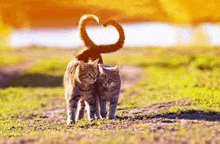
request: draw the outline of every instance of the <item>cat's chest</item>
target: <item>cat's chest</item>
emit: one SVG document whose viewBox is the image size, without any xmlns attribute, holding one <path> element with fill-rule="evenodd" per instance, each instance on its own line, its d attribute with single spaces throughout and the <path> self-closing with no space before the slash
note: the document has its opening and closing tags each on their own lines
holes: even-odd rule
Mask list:
<svg viewBox="0 0 220 144">
<path fill-rule="evenodd" d="M 119 86 L 118 85 L 107 87 L 103 87 L 105 86 L 100 85 L 100 90 L 104 92 L 105 93 L 113 93 L 118 90 Z"/>
<path fill-rule="evenodd" d="M 108 100 L 118 95 L 118 87 L 110 87 L 108 88 L 101 86 L 99 90 L 101 91 L 99 91 L 100 93 L 100 98 L 103 100 Z"/>
<path fill-rule="evenodd" d="M 94 96 L 94 87 L 92 86 L 88 87 L 84 87 L 77 85 L 73 90 L 72 92 L 74 96 L 80 97 L 78 98 L 82 100 L 87 100 L 93 98 Z"/>
<path fill-rule="evenodd" d="M 84 100 L 89 99 L 94 97 L 94 96 L 91 91 L 86 92 L 88 91 L 84 92 L 86 91 L 81 91 L 80 94 L 80 99 Z"/>
</svg>

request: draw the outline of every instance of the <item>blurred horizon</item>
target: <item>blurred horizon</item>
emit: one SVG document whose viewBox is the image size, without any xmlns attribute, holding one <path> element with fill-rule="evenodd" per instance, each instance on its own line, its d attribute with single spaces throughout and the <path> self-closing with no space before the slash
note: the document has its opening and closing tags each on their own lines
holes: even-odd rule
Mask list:
<svg viewBox="0 0 220 144">
<path fill-rule="evenodd" d="M 196 28 L 188 25 L 183 26 L 171 24 L 155 22 L 143 22 L 141 23 L 122 23 L 126 36 L 125 41 L 124 47 L 143 47 L 147 46 L 154 47 L 158 47 L 197 46 L 209 47 L 214 46 L 220 46 L 220 41 L 219 37 L 220 35 L 220 30 L 218 26 L 209 23 L 203 24 Z M 70 28 L 49 28 L 27 29 L 15 30 L 10 37 L 10 45 L 15 48 L 28 47 L 37 47 L 41 46 L 44 47 L 67 48 L 78 48 L 83 46 L 82 40 L 79 36 L 77 27 L 72 27 Z M 109 27 L 105 28 L 100 25 L 95 26 L 88 26 L 87 31 L 92 40 L 98 45 L 103 44 L 110 44 L 116 42 L 118 38 L 118 34 L 114 27 Z"/>
</svg>

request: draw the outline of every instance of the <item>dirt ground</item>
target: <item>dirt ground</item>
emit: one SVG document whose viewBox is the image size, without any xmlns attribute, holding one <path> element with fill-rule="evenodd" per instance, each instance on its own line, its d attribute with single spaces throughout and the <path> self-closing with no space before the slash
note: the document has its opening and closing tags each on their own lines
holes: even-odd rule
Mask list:
<svg viewBox="0 0 220 144">
<path fill-rule="evenodd" d="M 131 118 L 136 119 L 144 119 L 144 115 L 148 115 L 153 112 L 158 113 L 162 110 L 168 109 L 168 108 L 176 105 L 177 106 L 181 106 L 192 105 L 190 102 L 183 100 L 182 101 L 176 102 L 165 103 L 149 106 L 145 108 L 140 108 L 125 110 L 123 110 L 122 115 L 122 117 L 118 116 L 118 118 L 123 119 L 127 119 Z M 192 112 L 183 113 L 179 115 L 175 114 L 171 114 L 163 116 L 164 115 L 157 115 L 151 118 L 167 119 L 167 121 L 185 121 L 190 120 L 195 121 L 195 122 L 200 120 L 207 121 L 213 121 L 211 122 L 217 121 L 215 122 L 220 121 L 220 115 L 218 114 L 213 113 L 213 114 L 202 112 L 194 111 L 190 111 Z M 125 90 L 130 88 L 144 77 L 144 75 L 143 71 L 141 67 L 130 66 L 126 65 L 128 66 L 121 66 L 120 69 L 120 74 L 122 82 L 120 97 L 123 97 Z M 22 64 L 14 66 L 0 68 L 0 87 L 5 87 L 10 86 L 10 81 L 14 78 L 18 76 L 30 66 L 37 62 L 37 60 L 31 60 L 26 62 Z M 65 106 L 62 107 L 57 109 L 46 111 L 44 117 L 50 118 L 54 118 L 55 117 L 59 119 L 63 119 L 60 115 L 60 114 L 65 112 Z M 140 113 L 143 117 L 138 117 L 135 115 L 139 115 Z M 209 116 L 212 115 L 211 117 Z"/>
<path fill-rule="evenodd" d="M 178 124 L 178 123 L 182 125 L 188 129 L 192 129 L 194 124 L 201 124 L 205 127 L 213 127 L 214 130 L 216 124 L 219 125 L 220 121 L 220 114 L 212 112 L 192 111 L 178 113 L 170 113 L 165 115 L 161 115 L 160 112 L 169 108 L 173 106 L 188 106 L 193 105 L 189 101 L 185 100 L 176 102 L 162 103 L 154 105 L 149 106 L 144 108 L 122 109 L 118 109 L 121 113 L 116 118 L 122 121 L 120 123 L 116 123 L 112 122 L 101 128 L 102 129 L 125 129 L 132 128 L 133 124 L 142 124 L 150 126 L 150 132 L 162 134 L 166 133 L 168 131 L 173 132 L 178 131 L 174 128 L 170 128 L 169 125 Z M 122 85 L 120 97 L 123 97 L 125 90 L 130 88 L 139 81 L 145 76 L 141 67 L 136 67 L 126 65 L 128 66 L 120 66 L 120 73 L 122 81 Z M 8 67 L 0 68 L 0 87 L 5 87 L 9 86 L 11 79 L 18 76 L 30 66 L 36 62 L 35 60 L 31 60 L 27 62 L 17 66 Z M 64 116 L 65 110 L 65 106 L 58 107 L 60 108 L 49 110 L 44 112 L 40 117 L 45 119 L 48 123 L 55 118 L 60 122 L 62 121 L 66 121 L 66 118 Z M 159 138 L 154 141 L 163 141 L 169 143 L 178 143 L 177 141 L 167 140 L 164 136 Z M 220 130 L 217 130 L 216 137 L 218 137 L 220 133 Z M 220 141 L 215 141 L 215 143 L 220 143 Z M 152 112 L 155 114 L 151 116 Z M 125 122 L 122 120 L 129 120 Z M 187 144 L 187 139 L 185 141 Z"/>
</svg>

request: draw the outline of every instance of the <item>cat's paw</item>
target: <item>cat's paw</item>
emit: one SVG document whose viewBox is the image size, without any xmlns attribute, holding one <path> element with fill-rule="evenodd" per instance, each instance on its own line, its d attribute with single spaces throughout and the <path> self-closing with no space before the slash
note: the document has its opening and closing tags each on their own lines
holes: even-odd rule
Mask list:
<svg viewBox="0 0 220 144">
<path fill-rule="evenodd" d="M 106 118 L 101 118 L 101 120 L 106 120 Z"/>
<path fill-rule="evenodd" d="M 101 115 L 102 119 L 106 119 L 106 117 L 107 113 L 102 113 Z"/>
<path fill-rule="evenodd" d="M 96 120 L 103 119 L 100 117 L 96 117 Z"/>
<path fill-rule="evenodd" d="M 116 117 L 114 116 L 109 116 L 108 120 L 109 119 L 112 120 L 116 120 Z"/>
<path fill-rule="evenodd" d="M 95 120 L 95 116 L 94 118 L 89 118 L 89 121 L 94 121 Z"/>
<path fill-rule="evenodd" d="M 75 124 L 75 121 L 73 120 L 67 120 L 67 126 L 71 126 Z"/>
</svg>

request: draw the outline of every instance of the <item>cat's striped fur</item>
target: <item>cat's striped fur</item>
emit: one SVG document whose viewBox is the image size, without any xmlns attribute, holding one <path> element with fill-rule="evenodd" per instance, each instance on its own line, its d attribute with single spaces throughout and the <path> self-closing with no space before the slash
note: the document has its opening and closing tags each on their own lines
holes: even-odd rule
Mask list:
<svg viewBox="0 0 220 144">
<path fill-rule="evenodd" d="M 111 67 L 104 65 L 99 64 L 99 72 L 100 72 L 98 81 L 99 93 L 100 112 L 102 118 L 106 118 L 107 113 L 106 106 L 106 102 L 110 101 L 109 113 L 108 118 L 111 119 L 115 119 L 115 116 L 118 102 L 120 89 L 121 85 L 121 81 L 120 79 L 118 66 L 114 67 Z M 97 112 L 96 114 L 98 114 Z"/>
<path fill-rule="evenodd" d="M 77 120 L 82 118 L 84 114 L 84 109 L 85 105 L 87 105 L 87 109 L 88 117 L 89 120 L 93 120 L 95 119 L 94 115 L 96 110 L 97 92 L 97 88 L 95 88 L 95 82 L 97 81 L 98 75 L 98 60 L 95 61 L 90 64 L 91 63 L 84 63 L 83 61 L 79 61 L 75 59 L 70 62 L 69 63 L 65 72 L 64 77 L 64 83 L 65 95 L 67 107 L 67 114 L 68 116 L 67 121 L 67 125 L 72 124 L 74 124 Z M 77 112 L 75 111 L 78 110 Z"/>
</svg>

